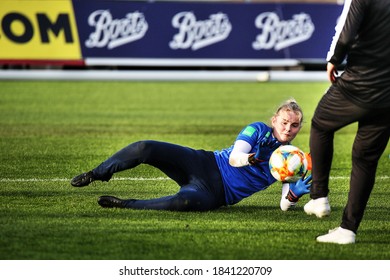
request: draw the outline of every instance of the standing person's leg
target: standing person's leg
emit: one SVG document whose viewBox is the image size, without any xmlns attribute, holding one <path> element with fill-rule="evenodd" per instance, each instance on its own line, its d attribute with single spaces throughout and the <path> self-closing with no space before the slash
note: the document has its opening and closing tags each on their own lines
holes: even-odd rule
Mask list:
<svg viewBox="0 0 390 280">
<path fill-rule="evenodd" d="M 352 168 L 350 182 L 350 189 L 347 204 L 344 210 L 341 227 L 352 231 L 356 234 L 361 221 L 369 198 L 375 182 L 375 178 L 378 162 L 386 147 L 389 140 L 390 130 L 390 114 L 387 110 L 382 112 L 375 110 L 374 115 L 371 114 L 366 117 L 366 119 L 359 122 L 359 126 L 353 146 L 352 155 Z"/>
<path fill-rule="evenodd" d="M 310 192 L 311 199 L 304 207 L 305 212 L 310 215 L 314 214 L 319 218 L 330 215 L 330 207 L 328 199 L 329 187 L 329 177 L 333 158 L 334 146 L 334 135 L 336 131 L 343 127 L 356 121 L 365 112 L 352 103 L 339 91 L 337 87 L 333 85 L 328 90 L 318 104 L 313 117 L 310 134 L 310 151 L 312 159 L 312 186 Z"/>
<path fill-rule="evenodd" d="M 312 175 L 313 179 L 310 194 L 311 199 L 317 199 L 323 197 L 327 197 L 329 192 L 329 177 L 333 156 L 333 151 L 334 131 L 326 131 L 317 126 L 314 122 L 311 127 L 310 138 L 310 153 L 312 160 L 312 169 Z"/>
</svg>

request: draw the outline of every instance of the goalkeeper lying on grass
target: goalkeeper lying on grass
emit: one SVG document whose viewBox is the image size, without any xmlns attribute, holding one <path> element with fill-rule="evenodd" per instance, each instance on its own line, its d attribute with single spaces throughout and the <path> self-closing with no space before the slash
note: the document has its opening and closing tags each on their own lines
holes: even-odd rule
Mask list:
<svg viewBox="0 0 390 280">
<path fill-rule="evenodd" d="M 97 180 L 104 181 L 109 181 L 114 173 L 133 168 L 141 164 L 147 164 L 158 168 L 179 185 L 180 189 L 176 194 L 159 198 L 145 200 L 131 199 L 122 199 L 112 196 L 102 196 L 97 200 L 100 206 L 110 208 L 114 207 L 121 208 L 166 210 L 179 211 L 207 211 L 234 204 L 251 195 L 268 187 L 276 181 L 270 173 L 268 161 L 273 151 L 281 145 L 289 144 L 296 136 L 301 128 L 303 120 L 303 112 L 294 99 L 285 102 L 277 110 L 271 120 L 271 127 L 262 122 L 256 122 L 247 126 L 239 133 L 233 146 L 219 151 L 210 151 L 198 150 L 169 143 L 154 141 L 140 141 L 131 144 L 116 153 L 91 171 L 79 175 L 72 179 L 71 184 L 75 187 L 84 187 Z M 311 175 L 294 183 L 283 183 L 280 208 L 285 211 L 294 206 L 300 197 L 308 192 L 311 185 Z"/>
</svg>

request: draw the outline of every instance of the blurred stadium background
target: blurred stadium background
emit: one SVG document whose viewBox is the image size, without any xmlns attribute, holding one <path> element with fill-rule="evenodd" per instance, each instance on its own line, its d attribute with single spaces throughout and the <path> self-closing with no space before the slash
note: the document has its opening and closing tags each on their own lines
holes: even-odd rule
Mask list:
<svg viewBox="0 0 390 280">
<path fill-rule="evenodd" d="M 325 57 L 333 35 L 337 18 L 342 9 L 343 0 L 200 0 L 194 1 L 172 0 L 147 0 L 143 1 L 117 0 L 106 1 L 74 0 L 2 0 L 0 4 L 0 80 L 14 79 L 85 80 L 220 80 L 253 81 L 286 80 L 308 80 L 325 81 Z"/>
</svg>

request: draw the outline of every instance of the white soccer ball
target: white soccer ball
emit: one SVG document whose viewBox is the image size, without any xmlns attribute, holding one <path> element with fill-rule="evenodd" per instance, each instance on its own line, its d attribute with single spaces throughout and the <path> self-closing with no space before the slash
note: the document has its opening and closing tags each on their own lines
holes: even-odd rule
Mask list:
<svg viewBox="0 0 390 280">
<path fill-rule="evenodd" d="M 295 182 L 302 178 L 305 174 L 308 169 L 308 161 L 304 152 L 298 148 L 292 145 L 283 145 L 276 149 L 272 154 L 269 161 L 269 165 L 270 171 L 273 177 L 277 180 L 283 182 Z"/>
</svg>

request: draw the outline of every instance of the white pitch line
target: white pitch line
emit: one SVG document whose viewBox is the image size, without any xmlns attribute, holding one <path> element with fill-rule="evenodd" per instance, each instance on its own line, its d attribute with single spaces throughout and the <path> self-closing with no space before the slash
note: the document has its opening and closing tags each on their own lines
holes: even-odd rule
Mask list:
<svg viewBox="0 0 390 280">
<path fill-rule="evenodd" d="M 13 179 L 9 178 L 0 178 L 0 182 L 67 182 L 71 180 L 72 179 L 66 178 L 48 178 L 46 179 L 42 178 L 30 178 L 26 179 L 22 178 L 17 178 Z M 166 177 L 144 178 L 146 177 L 120 177 L 116 178 L 112 178 L 111 180 L 116 181 L 156 181 L 171 180 L 170 178 Z M 349 179 L 349 176 L 331 176 L 330 179 L 333 180 L 340 180 Z M 379 176 L 375 178 L 378 180 L 386 180 L 390 179 L 390 176 Z"/>
</svg>

